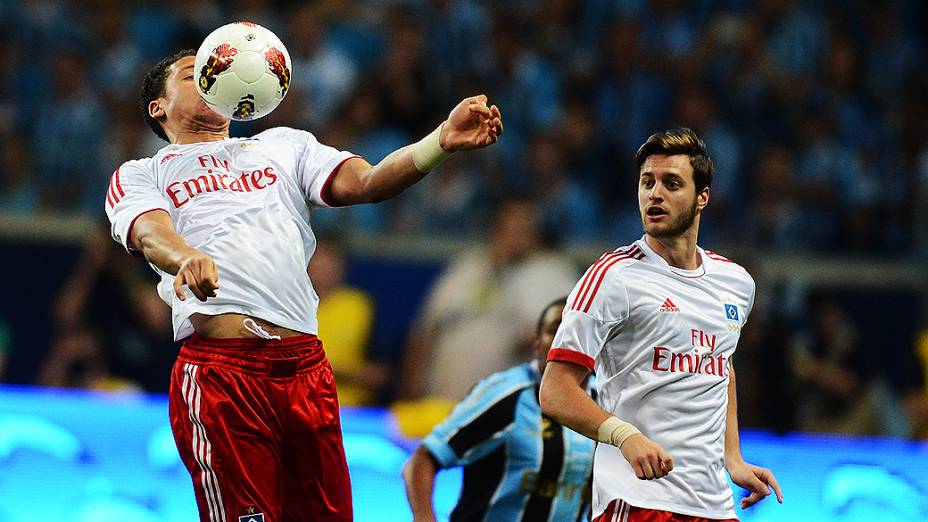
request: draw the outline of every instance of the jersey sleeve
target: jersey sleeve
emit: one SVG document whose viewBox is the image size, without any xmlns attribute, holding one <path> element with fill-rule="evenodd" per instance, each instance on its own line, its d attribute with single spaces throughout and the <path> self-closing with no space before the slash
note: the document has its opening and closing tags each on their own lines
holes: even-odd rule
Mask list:
<svg viewBox="0 0 928 522">
<path fill-rule="evenodd" d="M 756 294 L 756 284 L 754 280 L 749 275 L 750 283 L 750 291 L 745 315 L 743 323 L 746 323 L 748 318 L 752 311 L 754 307 Z"/>
<path fill-rule="evenodd" d="M 278 137 L 286 140 L 296 147 L 298 155 L 296 173 L 301 190 L 309 202 L 316 206 L 323 207 L 330 207 L 339 206 L 332 199 L 329 192 L 331 183 L 342 164 L 346 161 L 361 156 L 345 151 L 341 151 L 333 147 L 320 143 L 313 134 L 302 130 L 281 127 L 265 131 L 262 135 L 274 134 Z"/>
<path fill-rule="evenodd" d="M 614 330 L 620 327 L 629 314 L 629 302 L 626 289 L 615 269 L 602 265 L 604 257 L 587 271 L 568 296 L 561 323 L 547 356 L 547 361 L 563 361 L 580 365 L 593 372 L 596 358 Z"/>
<path fill-rule="evenodd" d="M 433 430 L 422 442 L 442 468 L 468 465 L 479 460 L 492 452 L 505 442 L 513 428 L 520 394 L 525 390 L 527 384 L 504 378 L 506 373 L 493 375 L 477 384 L 464 400 L 457 405 L 449 416 L 437 426 Z"/>
<path fill-rule="evenodd" d="M 129 253 L 137 254 L 130 238 L 131 231 L 138 217 L 148 212 L 156 210 L 162 210 L 169 212 L 169 203 L 157 187 L 154 178 L 154 173 L 142 163 L 138 161 L 130 161 L 120 166 L 111 177 L 105 200 L 105 209 L 111 225 L 111 234 L 114 240 L 123 245 Z"/>
</svg>

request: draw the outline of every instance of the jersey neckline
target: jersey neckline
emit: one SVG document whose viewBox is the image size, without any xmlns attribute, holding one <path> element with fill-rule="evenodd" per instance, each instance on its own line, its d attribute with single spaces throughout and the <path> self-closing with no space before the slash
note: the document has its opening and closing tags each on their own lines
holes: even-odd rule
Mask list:
<svg viewBox="0 0 928 522">
<path fill-rule="evenodd" d="M 709 259 L 702 248 L 697 245 L 696 249 L 701 261 L 700 267 L 691 270 L 673 267 L 661 256 L 648 245 L 645 233 L 636 243 L 645 253 L 647 259 L 651 259 L 657 264 L 661 266 L 671 273 L 680 277 L 691 279 L 696 279 L 708 274 Z"/>
</svg>

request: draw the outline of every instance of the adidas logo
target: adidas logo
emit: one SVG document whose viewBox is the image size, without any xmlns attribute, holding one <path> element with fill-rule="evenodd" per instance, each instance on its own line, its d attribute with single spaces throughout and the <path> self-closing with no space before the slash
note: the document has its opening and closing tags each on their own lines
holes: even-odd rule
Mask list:
<svg viewBox="0 0 928 522">
<path fill-rule="evenodd" d="M 660 312 L 679 312 L 680 310 L 673 302 L 669 297 L 664 301 L 664 302 L 659 309 Z"/>
</svg>

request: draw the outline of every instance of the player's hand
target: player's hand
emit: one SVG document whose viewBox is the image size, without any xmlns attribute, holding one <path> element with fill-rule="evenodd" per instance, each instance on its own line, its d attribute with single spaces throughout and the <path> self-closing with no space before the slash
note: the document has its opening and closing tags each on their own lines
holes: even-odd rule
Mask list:
<svg viewBox="0 0 928 522">
<path fill-rule="evenodd" d="M 771 488 L 776 494 L 779 503 L 783 503 L 783 496 L 779 485 L 774 475 L 771 470 L 741 461 L 728 467 L 728 471 L 731 478 L 732 482 L 750 492 L 749 496 L 741 499 L 741 508 L 745 509 L 765 498 L 771 493 Z"/>
<path fill-rule="evenodd" d="M 487 146 L 496 142 L 503 133 L 503 125 L 500 110 L 496 105 L 487 106 L 487 95 L 480 95 L 464 99 L 453 109 L 442 126 L 439 137 L 439 144 L 445 151 L 450 152 L 480 148 Z"/>
<path fill-rule="evenodd" d="M 413 522 L 436 522 L 436 518 L 433 512 L 426 513 L 413 513 Z"/>
<path fill-rule="evenodd" d="M 641 434 L 637 433 L 628 437 L 621 445 L 620 450 L 633 469 L 638 479 L 647 480 L 660 478 L 668 474 L 674 468 L 672 459 L 661 446 Z"/>
<path fill-rule="evenodd" d="M 216 265 L 210 257 L 192 248 L 190 253 L 186 256 L 182 260 L 173 284 L 174 292 L 181 301 L 187 299 L 182 286 L 186 285 L 200 301 L 206 301 L 208 297 L 216 297 L 216 291 L 219 287 L 219 279 Z"/>
</svg>

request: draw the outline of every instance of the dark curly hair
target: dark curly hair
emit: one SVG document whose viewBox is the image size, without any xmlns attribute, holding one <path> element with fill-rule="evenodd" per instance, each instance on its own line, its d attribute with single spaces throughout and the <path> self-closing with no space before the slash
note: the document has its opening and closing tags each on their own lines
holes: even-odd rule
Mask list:
<svg viewBox="0 0 928 522">
<path fill-rule="evenodd" d="M 196 52 L 191 49 L 187 49 L 178 52 L 161 60 L 146 73 L 142 81 L 138 99 L 144 120 L 153 131 L 161 138 L 166 141 L 170 141 L 167 135 L 158 121 L 149 115 L 148 109 L 149 103 L 165 94 L 165 85 L 168 74 L 169 67 L 182 58 L 188 56 L 195 56 Z"/>
</svg>

